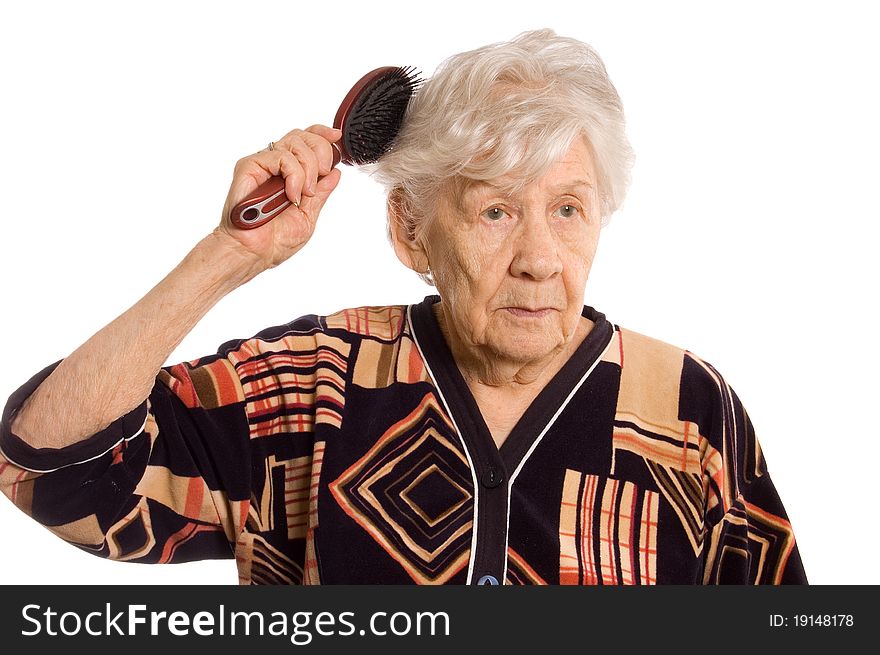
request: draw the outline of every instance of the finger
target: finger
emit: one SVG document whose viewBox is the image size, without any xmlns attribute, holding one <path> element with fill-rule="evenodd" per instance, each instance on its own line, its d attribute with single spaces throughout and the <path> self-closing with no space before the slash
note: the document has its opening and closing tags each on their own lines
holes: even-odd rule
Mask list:
<svg viewBox="0 0 880 655">
<path fill-rule="evenodd" d="M 327 199 L 337 186 L 341 178 L 341 172 L 338 168 L 332 170 L 318 182 L 316 190 L 315 200 L 323 206 Z"/>
<path fill-rule="evenodd" d="M 320 135 L 306 131 L 302 135 L 303 141 L 309 146 L 316 156 L 319 168 L 320 175 L 327 175 L 333 167 L 333 153 L 334 147 L 330 141 Z"/>
<path fill-rule="evenodd" d="M 342 130 L 319 124 L 311 126 L 305 130 L 295 129 L 285 135 L 274 144 L 275 148 L 283 148 L 292 149 L 291 147 L 298 139 L 302 139 L 307 145 L 315 151 L 318 158 L 319 173 L 323 175 L 328 174 L 333 165 L 334 155 L 332 143 L 338 141 L 342 136 Z"/>
<path fill-rule="evenodd" d="M 323 138 L 332 143 L 339 140 L 342 135 L 342 131 L 339 129 L 319 124 L 315 124 L 305 129 L 306 132 L 315 134 Z"/>
<path fill-rule="evenodd" d="M 302 202 L 303 188 L 306 178 L 306 174 L 299 159 L 289 152 L 283 151 L 280 156 L 279 162 L 280 166 L 279 174 L 284 178 L 285 184 L 285 193 L 289 201 L 298 205 Z"/>
<path fill-rule="evenodd" d="M 234 174 L 233 191 L 232 195 L 239 199 L 250 193 L 272 176 L 280 176 L 285 178 L 288 197 L 292 200 L 301 198 L 302 188 L 306 177 L 299 159 L 292 153 L 284 149 L 276 149 L 272 151 L 265 151 L 243 158 L 236 163 Z"/>
<path fill-rule="evenodd" d="M 315 196 L 306 199 L 302 207 L 305 213 L 309 216 L 316 216 L 321 210 L 331 193 L 336 189 L 341 178 L 341 171 L 337 168 L 332 170 L 329 174 L 321 178 L 317 184 Z"/>
<path fill-rule="evenodd" d="M 286 150 L 293 154 L 299 161 L 305 173 L 305 179 L 303 187 L 303 192 L 308 196 L 314 195 L 320 166 L 317 155 L 305 141 L 302 136 L 303 132 L 296 134 L 286 135 L 281 143 L 281 150 Z"/>
<path fill-rule="evenodd" d="M 257 162 L 258 155 L 251 155 L 237 161 L 234 167 L 232 178 L 223 213 L 224 217 L 228 217 L 230 210 L 254 192 L 258 187 L 272 176 L 271 167 L 267 162 Z"/>
</svg>

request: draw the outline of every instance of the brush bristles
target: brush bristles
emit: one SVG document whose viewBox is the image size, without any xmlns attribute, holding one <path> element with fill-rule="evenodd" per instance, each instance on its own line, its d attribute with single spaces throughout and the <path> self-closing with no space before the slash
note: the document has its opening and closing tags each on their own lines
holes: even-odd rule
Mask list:
<svg viewBox="0 0 880 655">
<path fill-rule="evenodd" d="M 389 150 L 400 129 L 410 98 L 423 81 L 417 71 L 412 67 L 400 67 L 381 75 L 364 89 L 351 108 L 343 129 L 346 149 L 355 164 L 373 163 Z"/>
</svg>

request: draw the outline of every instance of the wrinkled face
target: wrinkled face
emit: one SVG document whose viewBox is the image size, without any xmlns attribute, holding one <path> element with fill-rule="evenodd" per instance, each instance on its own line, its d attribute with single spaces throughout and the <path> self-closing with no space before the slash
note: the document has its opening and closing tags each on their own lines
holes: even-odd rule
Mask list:
<svg viewBox="0 0 880 655">
<path fill-rule="evenodd" d="M 541 359 L 564 347 L 575 333 L 582 311 L 584 289 L 597 246 L 600 227 L 594 165 L 588 144 L 580 138 L 541 178 L 528 183 L 521 191 L 503 191 L 505 179 L 471 185 L 459 200 L 445 199 L 425 238 L 425 250 L 442 303 L 448 330 L 470 350 L 483 351 L 510 361 L 525 363 Z"/>
</svg>

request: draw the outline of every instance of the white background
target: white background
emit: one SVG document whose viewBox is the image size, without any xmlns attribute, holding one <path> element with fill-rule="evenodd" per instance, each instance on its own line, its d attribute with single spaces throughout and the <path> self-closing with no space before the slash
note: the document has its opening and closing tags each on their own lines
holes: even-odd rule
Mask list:
<svg viewBox="0 0 880 655">
<path fill-rule="evenodd" d="M 660 2 L 497 2 L 391 3 L 251 2 L 5 3 L 0 11 L 2 240 L 2 400 L 43 366 L 62 358 L 156 284 L 218 220 L 235 161 L 295 127 L 332 122 L 338 102 L 360 75 L 381 65 L 415 65 L 429 75 L 445 56 L 545 26 L 597 48 L 623 101 L 637 161 L 628 200 L 602 235 L 585 299 L 613 322 L 691 350 L 716 366 L 740 395 L 756 427 L 773 480 L 788 511 L 811 583 L 880 583 L 873 561 L 878 537 L 873 466 L 878 460 L 878 427 L 873 417 L 880 360 L 875 332 L 878 165 L 877 24 L 866 2 Z M 383 194 L 379 185 L 357 170 L 345 167 L 341 184 L 324 209 L 314 238 L 299 255 L 222 300 L 175 351 L 169 364 L 212 353 L 220 343 L 310 313 L 326 314 L 345 307 L 416 302 L 433 291 L 400 264 L 385 239 Z M 62 542 L 0 497 L 0 559 L 4 583 L 237 583 L 233 560 L 156 567 L 103 561 Z"/>
</svg>

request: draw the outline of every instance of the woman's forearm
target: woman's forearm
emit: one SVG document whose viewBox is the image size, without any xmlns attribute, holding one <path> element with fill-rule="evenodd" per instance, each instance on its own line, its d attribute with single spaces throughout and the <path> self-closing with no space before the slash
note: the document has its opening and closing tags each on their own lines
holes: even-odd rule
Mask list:
<svg viewBox="0 0 880 655">
<path fill-rule="evenodd" d="M 138 406 L 149 396 L 157 375 L 171 353 L 193 327 L 221 298 L 265 269 L 277 266 L 300 250 L 312 236 L 320 211 L 340 180 L 340 171 L 333 168 L 333 143 L 341 138 L 342 131 L 318 124 L 304 130 L 292 130 L 269 148 L 237 161 L 219 226 L 192 249 L 180 264 L 136 304 L 89 339 L 56 367 L 20 408 L 10 424 L 11 432 L 33 448 L 62 448 L 95 434 Z M 269 222 L 254 229 L 242 230 L 231 226 L 230 210 L 273 176 L 283 176 L 290 205 Z"/>
<path fill-rule="evenodd" d="M 36 390 L 19 411 L 11 425 L 12 432 L 34 448 L 60 448 L 77 442 L 99 431 L 121 416 L 137 407 L 148 397 L 158 372 L 172 352 L 197 323 L 220 299 L 258 273 L 256 262 L 223 235 L 215 231 L 197 244 L 178 266 L 133 306 L 98 332 L 66 358 Z"/>
</svg>

